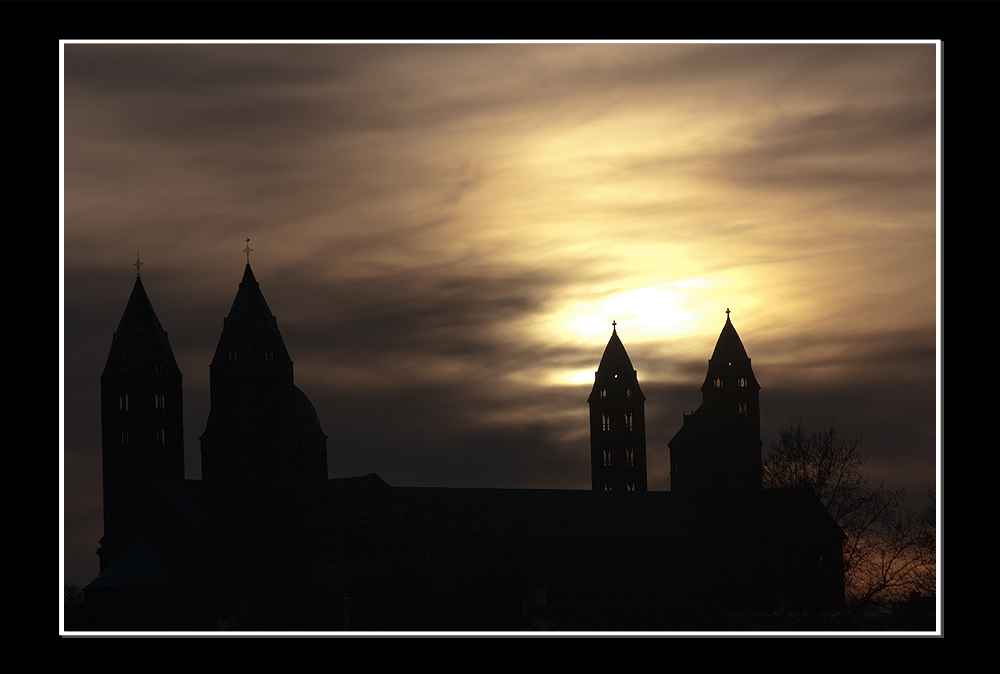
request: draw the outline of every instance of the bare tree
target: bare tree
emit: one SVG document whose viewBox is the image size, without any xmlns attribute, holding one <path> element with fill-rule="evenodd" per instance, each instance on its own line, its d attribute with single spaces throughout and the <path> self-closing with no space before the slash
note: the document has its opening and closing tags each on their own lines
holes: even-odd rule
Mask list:
<svg viewBox="0 0 1000 674">
<path fill-rule="evenodd" d="M 855 610 L 905 599 L 914 592 L 927 596 L 934 594 L 935 553 L 936 545 L 933 496 L 931 491 L 931 504 L 919 513 L 901 513 L 900 509 L 904 496 L 903 490 L 887 489 L 882 481 L 876 483 L 864 477 L 862 470 L 867 458 L 858 450 L 858 441 L 845 439 L 831 426 L 815 431 L 805 431 L 799 423 L 781 429 L 777 440 L 763 459 L 764 487 L 810 486 L 846 534 L 844 553 L 845 585 L 849 607 Z"/>
</svg>

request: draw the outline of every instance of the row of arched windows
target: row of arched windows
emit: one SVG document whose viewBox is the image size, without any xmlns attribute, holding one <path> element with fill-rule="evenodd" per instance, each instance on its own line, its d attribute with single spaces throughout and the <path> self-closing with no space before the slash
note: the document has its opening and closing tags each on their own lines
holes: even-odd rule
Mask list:
<svg viewBox="0 0 1000 674">
<path fill-rule="evenodd" d="M 602 431 L 609 431 L 612 429 L 611 422 L 611 415 L 602 412 Z M 633 430 L 633 413 L 624 413 L 624 427 L 628 432 Z"/>
<path fill-rule="evenodd" d="M 157 410 L 166 410 L 166 396 L 162 394 L 154 394 L 153 407 Z M 119 410 L 124 412 L 129 410 L 130 402 L 130 398 L 129 394 L 119 394 Z"/>
<path fill-rule="evenodd" d="M 606 388 L 602 388 L 599 393 L 600 398 L 604 399 L 608 397 L 608 392 Z M 632 392 L 630 388 L 626 388 L 624 393 L 626 398 L 632 398 Z"/>
<path fill-rule="evenodd" d="M 273 362 L 275 359 L 275 352 L 272 350 L 268 350 L 263 353 L 263 360 L 269 362 Z M 229 350 L 227 356 L 228 354 L 228 362 L 237 362 L 239 359 L 237 350 Z"/>
<path fill-rule="evenodd" d="M 625 483 L 625 489 L 629 491 L 635 491 L 636 489 L 635 483 Z M 608 484 L 604 484 L 604 490 L 609 491 L 613 490 L 612 486 Z"/>
<path fill-rule="evenodd" d="M 157 429 L 155 435 L 155 443 L 161 446 L 166 446 L 165 429 Z M 120 438 L 121 446 L 126 447 L 130 445 L 130 433 L 128 429 L 123 429 L 120 433 Z"/>
<path fill-rule="evenodd" d="M 631 467 L 635 466 L 635 450 L 632 448 L 625 448 L 624 453 L 625 465 Z M 603 450 L 603 465 L 609 468 L 612 464 L 612 454 L 610 450 Z"/>
<path fill-rule="evenodd" d="M 748 381 L 745 377 L 743 378 L 737 378 L 736 383 L 737 387 L 744 388 L 748 386 Z M 722 379 L 717 377 L 713 381 L 715 388 L 721 388 L 723 384 Z"/>
</svg>

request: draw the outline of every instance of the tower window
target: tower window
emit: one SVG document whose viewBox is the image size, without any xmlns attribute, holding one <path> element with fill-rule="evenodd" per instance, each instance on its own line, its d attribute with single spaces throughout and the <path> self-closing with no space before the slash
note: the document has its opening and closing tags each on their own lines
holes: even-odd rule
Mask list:
<svg viewBox="0 0 1000 674">
<path fill-rule="evenodd" d="M 633 431 L 633 415 L 630 413 L 626 413 L 624 416 L 625 426 L 628 431 Z"/>
<path fill-rule="evenodd" d="M 626 398 L 631 398 L 631 394 L 632 394 L 631 390 L 627 388 L 625 391 Z"/>
<path fill-rule="evenodd" d="M 634 449 L 628 447 L 625 451 L 625 458 L 627 466 L 634 466 Z"/>
<path fill-rule="evenodd" d="M 231 362 L 236 362 L 237 360 L 237 354 L 235 350 L 230 350 L 228 353 L 228 360 Z"/>
<path fill-rule="evenodd" d="M 611 466 L 611 452 L 608 450 L 603 450 L 603 459 L 604 463 L 603 465 L 607 467 Z"/>
<path fill-rule="evenodd" d="M 607 396 L 607 390 L 605 389 L 601 389 L 600 392 L 600 398 L 606 398 Z"/>
<path fill-rule="evenodd" d="M 128 394 L 124 394 L 119 396 L 119 403 L 121 411 L 128 411 L 128 405 L 129 403 L 128 398 Z"/>
<path fill-rule="evenodd" d="M 740 402 L 738 405 L 738 414 L 745 417 L 747 414 L 747 404 L 744 402 Z"/>
<path fill-rule="evenodd" d="M 165 409 L 165 396 L 161 394 L 154 394 L 154 408 L 160 410 Z"/>
<path fill-rule="evenodd" d="M 610 416 L 606 414 L 602 414 L 602 431 L 610 431 Z"/>
<path fill-rule="evenodd" d="M 722 384 L 722 380 L 720 378 L 716 378 L 713 383 L 716 388 L 721 388 Z"/>
</svg>

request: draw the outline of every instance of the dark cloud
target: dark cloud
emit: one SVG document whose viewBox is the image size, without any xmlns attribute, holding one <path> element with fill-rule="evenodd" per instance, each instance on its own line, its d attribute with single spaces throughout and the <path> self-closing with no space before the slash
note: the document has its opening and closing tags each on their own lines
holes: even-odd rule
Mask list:
<svg viewBox="0 0 1000 674">
<path fill-rule="evenodd" d="M 135 277 L 129 265 L 140 248 L 144 283 L 184 374 L 187 476 L 200 477 L 199 437 L 208 417 L 209 363 L 243 271 L 245 238 L 250 237 L 254 270 L 295 363 L 296 381 L 313 402 L 329 439 L 331 476 L 376 473 L 397 485 L 589 488 L 588 384 L 558 385 L 556 375 L 596 370 L 608 334 L 581 335 L 563 313 L 567 304 L 596 305 L 615 294 L 690 277 L 713 280 L 700 312 L 719 312 L 742 293 L 775 320 L 741 332 L 760 381 L 765 447 L 783 422 L 834 423 L 872 453 L 871 467 L 916 488 L 933 470 L 934 419 L 933 246 L 923 245 L 933 235 L 934 45 L 70 45 L 65 51 L 65 438 L 67 581 L 86 584 L 96 575 L 101 515 L 99 376 Z M 722 319 L 703 334 L 625 341 L 645 394 L 651 489 L 669 489 L 667 443 L 702 397 L 699 390 Z"/>
<path fill-rule="evenodd" d="M 766 185 L 771 189 L 806 191 L 827 201 L 834 199 L 841 203 L 853 202 L 854 209 L 863 207 L 926 213 L 934 204 L 935 107 L 933 98 L 915 103 L 896 104 L 873 110 L 844 109 L 811 115 L 778 116 L 767 129 L 759 131 L 753 147 L 717 160 L 716 164 L 725 165 L 725 173 L 736 182 L 758 187 Z M 827 208 L 826 203 L 813 206 Z"/>
</svg>

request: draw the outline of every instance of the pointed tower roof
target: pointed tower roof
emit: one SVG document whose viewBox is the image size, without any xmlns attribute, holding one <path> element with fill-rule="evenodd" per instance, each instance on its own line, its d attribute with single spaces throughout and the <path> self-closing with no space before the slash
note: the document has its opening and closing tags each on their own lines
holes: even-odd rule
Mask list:
<svg viewBox="0 0 1000 674">
<path fill-rule="evenodd" d="M 634 370 L 631 361 L 617 333 L 613 322 L 613 333 L 609 340 L 599 365 L 598 372 L 623 373 L 633 374 Z"/>
<path fill-rule="evenodd" d="M 240 354 L 256 353 L 268 349 L 274 351 L 276 359 L 288 359 L 289 357 L 274 316 L 268 306 L 248 261 L 242 280 L 228 316 L 224 320 L 224 325 L 215 356 L 216 360 L 228 358 L 228 352 L 234 351 Z"/>
<path fill-rule="evenodd" d="M 614 321 L 613 324 L 613 331 L 602 357 L 596 374 L 594 387 L 591 394 L 591 398 L 602 383 L 610 379 L 620 378 L 634 383 L 634 389 L 638 395 L 644 397 L 638 385 L 636 372 L 621 340 L 617 334 Z"/>
<path fill-rule="evenodd" d="M 155 360 L 179 374 L 179 370 L 167 338 L 167 332 L 163 329 L 149 300 L 140 277 L 137 275 L 133 289 L 115 334 L 102 378 L 108 374 L 134 371 L 136 368 Z"/>
<path fill-rule="evenodd" d="M 746 350 L 729 317 L 729 310 L 727 309 L 727 318 L 712 355 L 711 360 L 719 363 L 749 360 Z"/>
<path fill-rule="evenodd" d="M 721 332 L 709 363 L 705 381 L 702 387 L 703 391 L 715 387 L 715 379 L 727 380 L 733 378 L 746 378 L 749 386 L 759 388 L 752 370 L 751 361 L 743 344 L 729 317 L 729 309 L 726 310 L 727 316 L 726 322 Z"/>
</svg>

